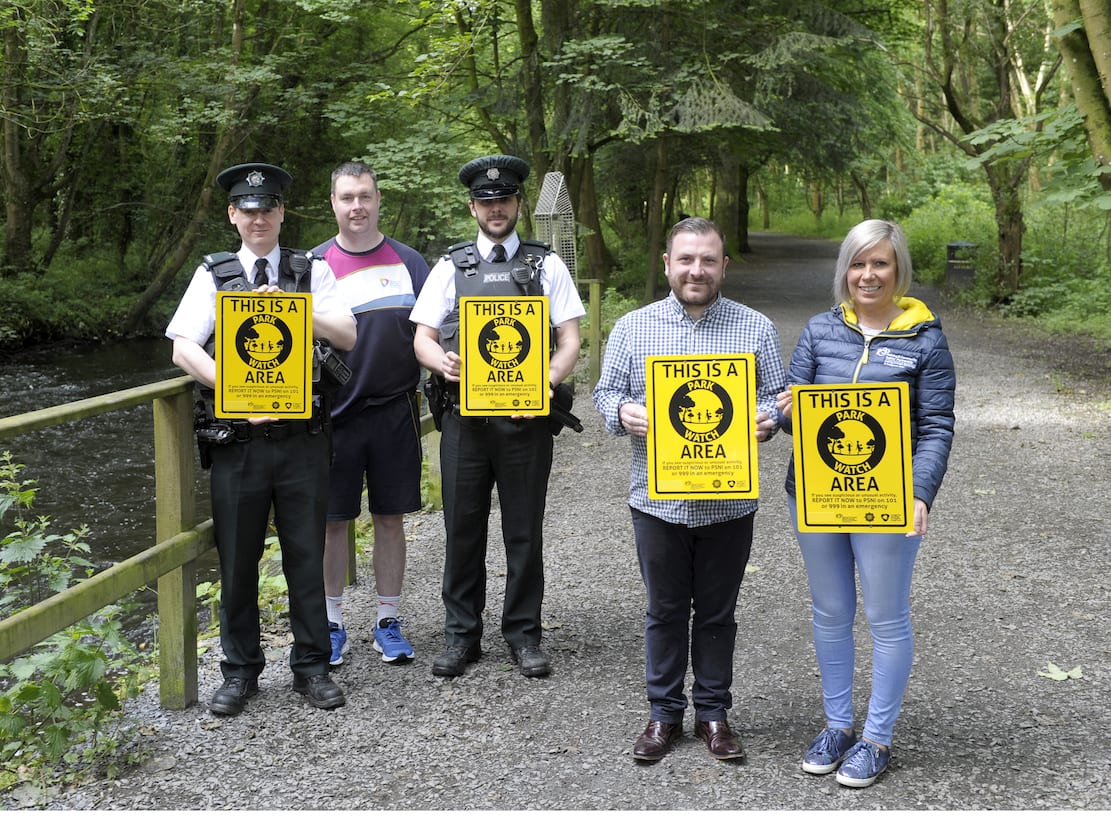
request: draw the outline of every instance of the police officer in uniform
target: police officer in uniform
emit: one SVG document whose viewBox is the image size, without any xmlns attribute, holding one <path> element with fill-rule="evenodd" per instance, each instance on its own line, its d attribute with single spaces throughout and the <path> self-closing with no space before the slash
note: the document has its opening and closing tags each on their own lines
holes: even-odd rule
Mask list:
<svg viewBox="0 0 1111 818">
<path fill-rule="evenodd" d="M 453 247 L 433 268 L 409 318 L 417 325 L 414 346 L 419 363 L 445 382 L 453 405 L 442 415 L 441 460 L 446 548 L 442 595 L 446 610 L 445 629 L 446 651 L 433 662 L 433 675 L 455 677 L 480 657 L 486 589 L 485 555 L 492 488 L 498 486 L 507 569 L 501 629 L 512 659 L 525 677 L 547 676 L 550 662 L 541 648 L 541 611 L 544 588 L 542 527 L 553 449 L 552 432 L 548 417 L 462 417 L 457 410 L 461 360 L 458 339 L 460 297 L 547 295 L 555 345 L 550 361 L 549 380 L 554 389 L 573 371 L 580 349 L 580 318 L 586 313 L 565 263 L 544 244 L 521 241 L 515 230 L 522 205 L 521 184 L 528 176 L 529 165 L 517 157 L 495 154 L 470 161 L 459 171 L 459 180 L 470 192 L 469 207 L 478 224 L 477 240 Z"/>
<path fill-rule="evenodd" d="M 219 421 L 212 414 L 216 369 L 213 340 L 217 288 L 268 293 L 285 290 L 311 292 L 313 336 L 343 350 L 352 349 L 356 338 L 356 319 L 340 297 L 334 275 L 324 260 L 278 246 L 284 214 L 283 193 L 293 179 L 286 171 L 273 165 L 254 163 L 231 167 L 218 174 L 217 183 L 229 194 L 228 217 L 243 241 L 237 254 L 211 254 L 196 271 L 165 333 L 173 342 L 173 363 L 198 380 L 206 416 L 197 429 L 204 450 L 211 467 L 211 495 L 215 541 L 220 560 L 221 588 L 220 619 L 224 682 L 209 703 L 214 714 L 235 716 L 258 690 L 258 680 L 266 661 L 261 647 L 258 601 L 258 570 L 272 505 L 289 593 L 289 617 L 294 640 L 290 655 L 294 691 L 306 696 L 311 705 L 328 710 L 345 704 L 343 692 L 329 677 L 330 642 L 323 584 L 323 558 L 331 443 L 326 409 L 317 398 L 311 420 L 284 420 L 263 416 L 243 421 Z"/>
</svg>

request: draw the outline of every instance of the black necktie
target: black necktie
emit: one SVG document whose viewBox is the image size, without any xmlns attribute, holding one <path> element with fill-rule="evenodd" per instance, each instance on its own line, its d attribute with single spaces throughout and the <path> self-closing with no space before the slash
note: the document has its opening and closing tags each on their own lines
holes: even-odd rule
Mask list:
<svg viewBox="0 0 1111 818">
<path fill-rule="evenodd" d="M 500 244 L 495 244 L 493 248 L 492 258 L 492 262 L 495 263 L 505 262 L 507 259 L 504 247 Z"/>
<path fill-rule="evenodd" d="M 267 260 L 264 258 L 258 258 L 255 263 L 254 282 L 254 286 L 257 287 L 270 284 L 267 273 Z"/>
</svg>

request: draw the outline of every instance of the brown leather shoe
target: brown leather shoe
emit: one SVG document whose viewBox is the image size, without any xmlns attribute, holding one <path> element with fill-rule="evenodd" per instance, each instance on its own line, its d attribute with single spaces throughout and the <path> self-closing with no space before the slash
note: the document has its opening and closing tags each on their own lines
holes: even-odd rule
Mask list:
<svg viewBox="0 0 1111 818">
<path fill-rule="evenodd" d="M 695 733 L 696 737 L 703 739 L 711 756 L 718 760 L 744 759 L 746 754 L 739 739 L 726 721 L 701 721 L 696 724 Z"/>
<path fill-rule="evenodd" d="M 651 720 L 644 731 L 635 743 L 633 750 L 633 758 L 638 761 L 651 762 L 656 762 L 662 759 L 682 736 L 682 723 L 670 723 Z"/>
</svg>

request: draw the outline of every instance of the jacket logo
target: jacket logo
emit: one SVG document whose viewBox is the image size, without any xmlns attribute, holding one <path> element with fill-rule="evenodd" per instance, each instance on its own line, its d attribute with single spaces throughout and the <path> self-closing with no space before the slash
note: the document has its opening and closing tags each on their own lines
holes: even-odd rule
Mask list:
<svg viewBox="0 0 1111 818">
<path fill-rule="evenodd" d="M 908 369 L 915 367 L 918 359 L 896 353 L 886 347 L 882 347 L 876 351 L 877 358 L 886 366 Z"/>
<path fill-rule="evenodd" d="M 483 280 L 484 283 L 500 282 L 507 282 L 511 280 L 509 272 L 497 272 L 493 273 L 484 273 Z"/>
</svg>

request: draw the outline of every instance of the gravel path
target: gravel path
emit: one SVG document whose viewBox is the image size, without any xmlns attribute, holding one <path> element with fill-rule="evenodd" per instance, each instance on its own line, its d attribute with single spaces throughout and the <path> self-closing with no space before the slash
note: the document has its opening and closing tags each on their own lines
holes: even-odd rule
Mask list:
<svg viewBox="0 0 1111 818">
<path fill-rule="evenodd" d="M 550 679 L 524 679 L 509 664 L 497 630 L 505 568 L 496 521 L 492 526 L 485 657 L 456 681 L 433 678 L 429 665 L 443 643 L 439 582 L 443 556 L 443 523 L 438 513 L 409 517 L 410 553 L 403 609 L 418 658 L 408 666 L 386 666 L 370 646 L 373 580 L 367 560 L 346 606 L 352 649 L 337 676 L 349 703 L 333 713 L 316 711 L 291 692 L 282 640 L 272 646 L 260 696 L 236 719 L 216 719 L 201 704 L 182 712 L 161 712 L 154 689 L 128 705 L 133 749 L 146 759 L 114 781 L 96 780 L 37 803 L 51 809 L 870 809 L 1105 809 L 1111 806 L 1111 753 L 1108 741 L 1108 518 L 1111 394 L 1108 350 L 1066 339 L 1046 339 L 947 304 L 938 292 L 916 291 L 940 312 L 959 370 L 956 445 L 918 563 L 913 601 L 917 660 L 895 737 L 892 770 L 872 788 L 857 792 L 799 770 L 801 752 L 822 723 L 805 579 L 789 524 L 782 484 L 791 439 L 782 435 L 760 449 L 761 504 L 750 567 L 738 603 L 733 722 L 744 739 L 749 759 L 741 765 L 713 761 L 690 733 L 664 761 L 646 768 L 631 761 L 631 744 L 646 722 L 642 651 L 643 598 L 626 505 L 628 441 L 605 436 L 584 382 L 579 384 L 576 408 L 587 430 L 558 436 L 546 526 L 545 644 L 555 667 Z M 777 323 L 787 358 L 807 317 L 826 307 L 836 244 L 757 234 L 753 253 L 730 270 L 726 293 L 763 311 Z M 212 644 L 201 667 L 201 696 L 205 702 L 219 680 Z M 868 687 L 868 638 L 861 620 L 858 708 Z M 1056 682 L 1038 674 L 1049 663 L 1082 669 L 1082 678 Z M 33 806 L 35 794 L 24 788 L 4 797 L 6 807 Z"/>
</svg>

